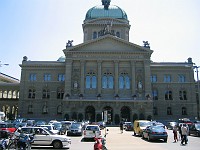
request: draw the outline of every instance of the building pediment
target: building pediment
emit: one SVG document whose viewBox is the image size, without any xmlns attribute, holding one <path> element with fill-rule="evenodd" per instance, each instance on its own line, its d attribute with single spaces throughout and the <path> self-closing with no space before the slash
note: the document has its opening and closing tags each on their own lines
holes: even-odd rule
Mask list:
<svg viewBox="0 0 200 150">
<path fill-rule="evenodd" d="M 105 36 L 98 38 L 94 40 L 89 41 L 75 46 L 69 47 L 67 47 L 64 51 L 63 49 L 64 53 L 71 52 L 94 52 L 92 53 L 99 52 L 97 53 L 101 52 L 124 53 L 150 53 L 150 55 L 153 51 L 148 48 L 143 47 L 129 42 L 117 37 L 110 35 L 105 35 Z"/>
</svg>

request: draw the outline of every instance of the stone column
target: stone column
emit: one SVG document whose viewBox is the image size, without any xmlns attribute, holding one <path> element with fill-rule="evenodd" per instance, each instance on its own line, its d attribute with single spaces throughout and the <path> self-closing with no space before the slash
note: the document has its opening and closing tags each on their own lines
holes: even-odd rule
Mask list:
<svg viewBox="0 0 200 150">
<path fill-rule="evenodd" d="M 99 60 L 97 62 L 98 67 L 98 71 L 97 84 L 97 88 L 98 94 L 101 94 L 101 84 L 102 70 L 102 62 L 103 61 Z"/>
<path fill-rule="evenodd" d="M 144 61 L 144 68 L 145 82 L 145 88 L 144 86 L 145 90 L 145 97 L 147 94 L 151 95 L 151 90 L 152 92 L 151 87 L 151 82 L 150 78 L 151 74 L 150 65 L 150 60 L 146 60 L 148 61 Z"/>
<path fill-rule="evenodd" d="M 135 70 L 136 72 L 135 65 L 135 61 L 131 61 L 131 79 L 132 77 L 131 83 L 131 87 L 132 91 L 130 92 L 132 92 L 132 96 L 136 94 L 136 79 Z"/>
<path fill-rule="evenodd" d="M 71 95 L 71 90 L 72 86 L 71 88 L 72 84 L 71 81 L 72 83 L 71 79 L 72 73 L 72 67 L 73 61 L 71 60 L 66 60 L 65 67 L 65 96 L 67 94 Z"/>
<path fill-rule="evenodd" d="M 115 72 L 114 77 L 114 83 L 115 87 L 114 85 L 115 90 L 115 94 L 120 94 L 118 93 L 119 91 L 118 92 L 119 82 L 118 84 L 119 80 L 118 78 L 119 76 L 119 61 L 114 61 Z"/>
<path fill-rule="evenodd" d="M 84 94 L 84 87 L 85 83 L 84 85 L 85 73 L 84 75 L 85 71 L 85 61 L 83 60 L 80 61 L 81 65 L 81 78 L 80 89 L 80 93 L 83 94 Z"/>
</svg>

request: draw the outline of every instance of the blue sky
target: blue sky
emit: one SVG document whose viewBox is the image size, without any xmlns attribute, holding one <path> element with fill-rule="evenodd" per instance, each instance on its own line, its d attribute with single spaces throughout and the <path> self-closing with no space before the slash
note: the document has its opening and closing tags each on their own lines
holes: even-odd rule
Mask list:
<svg viewBox="0 0 200 150">
<path fill-rule="evenodd" d="M 20 0 L 0 0 L 0 58 L 1 64 L 8 63 L 9 66 L 2 65 L 0 68 L 0 72 L 4 73 L 13 77 L 20 79 L 21 73 L 21 69 L 19 65 L 22 61 L 23 56 L 27 56 L 28 60 L 39 61 L 56 61 L 59 57 L 64 55 L 62 50 L 64 49 L 67 41 L 72 39 L 74 46 L 83 42 L 83 35 L 82 26 L 87 10 L 97 5 L 101 5 L 101 0 Z M 200 0 L 111 0 L 111 5 L 116 5 L 123 9 L 127 14 L 131 25 L 130 34 L 130 42 L 143 46 L 142 40 L 149 41 L 151 48 L 154 52 L 151 59 L 155 62 L 186 62 L 188 57 L 191 57 L 196 65 L 200 66 L 200 46 L 199 42 L 200 38 L 200 9 L 198 8 L 200 5 Z"/>
</svg>

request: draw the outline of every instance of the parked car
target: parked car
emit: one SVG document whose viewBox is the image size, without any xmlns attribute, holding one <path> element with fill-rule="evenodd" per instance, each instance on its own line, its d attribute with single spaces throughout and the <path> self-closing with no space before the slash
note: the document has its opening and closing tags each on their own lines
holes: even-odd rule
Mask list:
<svg viewBox="0 0 200 150">
<path fill-rule="evenodd" d="M 174 121 L 169 121 L 171 122 L 167 122 L 166 127 L 166 128 L 170 130 L 171 128 L 171 130 L 175 127 L 173 126 L 178 126 L 178 123 Z"/>
<path fill-rule="evenodd" d="M 90 139 L 96 137 L 97 137 L 97 138 L 101 136 L 101 131 L 99 126 L 97 125 L 87 125 L 83 133 L 84 133 L 84 139 Z"/>
<path fill-rule="evenodd" d="M 73 122 L 71 121 L 61 121 L 62 126 L 61 127 L 59 131 L 59 134 L 63 135 L 68 133 L 66 132 L 68 131 L 70 127 Z"/>
<path fill-rule="evenodd" d="M 1 122 L 0 125 L 0 130 L 3 131 L 7 131 L 11 133 L 14 133 L 16 129 L 17 129 L 13 123 L 11 123 Z"/>
<path fill-rule="evenodd" d="M 34 143 L 33 141 L 32 145 L 45 146 L 52 146 L 57 149 L 60 149 L 64 147 L 69 148 L 70 148 L 71 143 L 71 139 L 68 137 L 64 135 L 60 135 L 54 134 L 53 133 L 49 131 L 44 128 L 40 127 L 22 127 L 20 130 L 25 134 L 29 135 L 33 135 L 34 133 Z M 15 134 L 18 134 L 18 130 L 19 130 L 18 128 L 15 132 Z"/>
<path fill-rule="evenodd" d="M 182 118 L 178 120 L 178 127 L 180 124 L 184 124 L 183 123 L 188 125 L 189 126 L 190 126 L 194 123 L 188 118 Z"/>
<path fill-rule="evenodd" d="M 39 126 L 45 128 L 55 134 L 58 134 L 59 133 L 59 129 L 58 131 L 53 125 L 41 125 Z"/>
<path fill-rule="evenodd" d="M 156 126 L 160 126 L 164 128 L 165 130 L 165 125 L 163 123 L 155 121 L 151 121 L 150 124 L 151 125 Z"/>
<path fill-rule="evenodd" d="M 68 132 L 67 130 L 67 134 L 68 136 L 73 135 L 77 135 L 82 136 L 83 132 L 82 124 L 80 123 L 72 123 L 71 127 L 70 125 Z"/>
<path fill-rule="evenodd" d="M 42 120 L 38 120 L 37 122 L 36 120 L 35 126 L 46 125 L 48 123 L 46 121 Z"/>
<path fill-rule="evenodd" d="M 133 129 L 133 123 L 131 122 L 124 122 L 123 127 L 125 131 L 132 131 Z"/>
<path fill-rule="evenodd" d="M 100 129 L 104 129 L 106 127 L 106 123 L 104 121 L 100 121 L 99 123 L 98 121 L 98 124 L 100 128 Z"/>
<path fill-rule="evenodd" d="M 150 121 L 146 120 L 135 120 L 133 126 L 134 135 L 137 135 L 142 136 L 143 130 L 146 129 L 147 126 L 150 126 Z"/>
<path fill-rule="evenodd" d="M 148 141 L 163 139 L 165 141 L 163 142 L 167 142 L 168 136 L 168 135 L 166 131 L 163 127 L 159 126 L 148 126 L 144 131 L 143 129 L 142 138 L 144 139 L 148 139 Z"/>
<path fill-rule="evenodd" d="M 191 135 L 200 136 L 200 123 L 196 123 L 192 124 L 189 128 L 189 135 Z"/>
</svg>

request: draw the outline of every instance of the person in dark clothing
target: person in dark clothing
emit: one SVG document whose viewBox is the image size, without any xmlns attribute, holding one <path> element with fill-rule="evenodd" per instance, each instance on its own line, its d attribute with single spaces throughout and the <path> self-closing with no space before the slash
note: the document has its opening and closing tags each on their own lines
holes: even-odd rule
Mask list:
<svg viewBox="0 0 200 150">
<path fill-rule="evenodd" d="M 178 128 L 179 128 L 179 140 L 182 140 L 182 131 L 181 130 L 182 124 L 180 124 Z"/>
<path fill-rule="evenodd" d="M 123 132 L 123 122 L 120 122 L 120 130 L 122 134 Z"/>
</svg>

